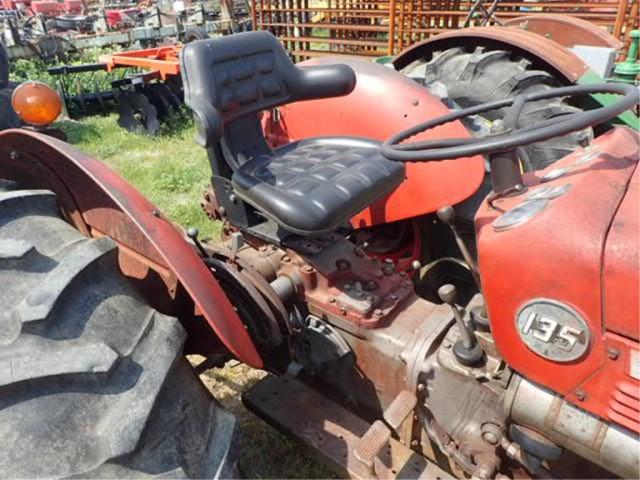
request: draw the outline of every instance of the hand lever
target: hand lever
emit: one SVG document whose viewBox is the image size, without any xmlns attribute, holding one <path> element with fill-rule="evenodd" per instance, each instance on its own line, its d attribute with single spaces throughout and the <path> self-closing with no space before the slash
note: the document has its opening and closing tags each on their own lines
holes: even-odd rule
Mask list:
<svg viewBox="0 0 640 480">
<path fill-rule="evenodd" d="M 438 294 L 443 303 L 448 304 L 451 308 L 462 339 L 454 343 L 453 352 L 458 362 L 466 366 L 472 366 L 478 363 L 483 357 L 484 353 L 478 342 L 474 332 L 468 328 L 463 319 L 461 313 L 456 304 L 457 298 L 457 291 L 454 285 L 450 284 L 445 284 L 438 289 Z"/>
<path fill-rule="evenodd" d="M 199 235 L 199 231 L 198 229 L 194 227 L 189 227 L 186 232 L 187 236 L 191 239 L 196 247 L 202 255 L 204 258 L 209 257 L 209 255 L 208 254 L 199 240 L 198 235 Z"/>
<path fill-rule="evenodd" d="M 449 206 L 446 206 L 439 209 L 437 213 L 438 218 L 450 228 L 454 236 L 459 249 L 461 252 L 465 261 L 469 267 L 473 278 L 479 290 L 480 290 L 480 282 L 479 271 L 477 266 L 467 247 L 459 233 L 455 225 L 455 213 L 453 207 Z"/>
</svg>

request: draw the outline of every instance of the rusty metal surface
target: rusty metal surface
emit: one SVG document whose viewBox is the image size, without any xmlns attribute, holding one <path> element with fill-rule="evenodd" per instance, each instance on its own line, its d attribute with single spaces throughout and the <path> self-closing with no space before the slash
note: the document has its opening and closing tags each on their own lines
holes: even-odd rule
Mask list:
<svg viewBox="0 0 640 480">
<path fill-rule="evenodd" d="M 405 272 L 397 270 L 395 265 L 366 256 L 362 249 L 338 234 L 332 234 L 315 238 L 296 237 L 285 241 L 287 249 L 280 249 L 256 244 L 257 249 L 243 249 L 238 252 L 238 256 L 246 261 L 255 271 L 260 272 L 271 280 L 279 276 L 294 278 L 300 298 L 304 298 L 311 311 L 318 311 L 343 318 L 348 322 L 368 328 L 376 328 L 388 324 L 392 316 L 397 314 L 404 301 L 412 295 L 413 287 L 409 275 Z"/>
<path fill-rule="evenodd" d="M 244 394 L 243 401 L 247 408 L 282 432 L 300 441 L 316 455 L 331 462 L 332 466 L 341 474 L 350 478 L 363 479 L 372 478 L 371 471 L 354 457 L 353 453 L 360 439 L 370 426 L 367 422 L 333 402 L 296 379 L 287 376 L 279 377 L 269 376 Z M 376 474 L 381 478 L 409 478 L 450 479 L 451 475 L 396 440 L 392 438 L 382 451 L 375 465 Z"/>
<path fill-rule="evenodd" d="M 243 248 L 237 252 L 238 260 L 270 281 L 280 276 L 295 279 L 298 300 L 306 304 L 311 315 L 325 319 L 339 331 L 355 355 L 356 365 L 347 367 L 338 374 L 328 376 L 325 381 L 352 398 L 365 411 L 373 415 L 380 415 L 403 389 L 415 389 L 423 364 L 417 357 L 424 360 L 434 352 L 431 347 L 424 348 L 424 343 L 431 345 L 451 323 L 451 312 L 448 306 L 437 305 L 418 297 L 408 274 L 395 268 L 393 264 L 366 256 L 362 249 L 343 237 L 335 234 L 326 237 L 293 241 L 285 250 L 262 244 L 254 239 L 247 239 L 252 248 Z M 407 365 L 415 366 L 418 371 L 407 376 Z"/>
<path fill-rule="evenodd" d="M 590 69 L 579 57 L 562 45 L 534 33 L 511 27 L 475 27 L 441 34 L 409 47 L 397 55 L 393 60 L 393 64 L 398 71 L 416 60 L 424 58 L 431 58 L 432 52 L 462 45 L 466 48 L 472 48 L 476 46 L 483 46 L 511 51 L 533 62 L 533 68 L 541 68 L 555 73 L 568 84 L 574 83 Z"/>
<path fill-rule="evenodd" d="M 578 45 L 583 45 L 612 48 L 618 50 L 625 46 L 622 42 L 602 28 L 597 26 L 593 23 L 574 16 L 558 14 L 534 14 L 525 16 L 507 19 L 502 22 L 504 26 L 517 28 L 546 37 L 568 48 Z"/>
<path fill-rule="evenodd" d="M 58 194 L 61 205 L 70 221 L 82 232 L 94 236 L 108 235 L 118 242 L 121 252 L 137 262 L 136 267 L 151 277 L 158 275 L 169 280 L 173 276 L 184 288 L 211 327 L 233 354 L 250 365 L 261 367 L 262 361 L 244 326 L 224 293 L 195 251 L 185 240 L 180 231 L 152 204 L 118 175 L 103 164 L 61 141 L 39 134 L 22 130 L 7 130 L 0 133 L 0 177 L 16 180 L 32 188 L 48 188 Z"/>
</svg>

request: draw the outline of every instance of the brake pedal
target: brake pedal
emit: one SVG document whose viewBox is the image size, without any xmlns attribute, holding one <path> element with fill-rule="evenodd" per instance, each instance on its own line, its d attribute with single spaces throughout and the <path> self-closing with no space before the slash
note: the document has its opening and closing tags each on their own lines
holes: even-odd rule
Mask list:
<svg viewBox="0 0 640 480">
<path fill-rule="evenodd" d="M 413 411 L 417 403 L 417 399 L 415 395 L 409 391 L 403 390 L 392 402 L 383 413 L 383 418 L 386 424 L 379 420 L 375 421 L 361 438 L 354 452 L 354 457 L 362 463 L 373 473 L 375 459 L 383 448 L 390 441 L 392 430 L 397 431 L 404 421 Z"/>
<path fill-rule="evenodd" d="M 379 453 L 391 438 L 391 432 L 387 426 L 380 420 L 376 420 L 369 428 L 365 434 L 361 438 L 357 446 L 353 451 L 354 457 L 362 463 L 373 472 L 374 462 Z"/>
<path fill-rule="evenodd" d="M 389 427 L 395 431 L 397 431 L 404 421 L 413 411 L 417 403 L 417 397 L 411 392 L 407 390 L 403 390 L 386 409 L 383 414 L 383 418 Z"/>
</svg>

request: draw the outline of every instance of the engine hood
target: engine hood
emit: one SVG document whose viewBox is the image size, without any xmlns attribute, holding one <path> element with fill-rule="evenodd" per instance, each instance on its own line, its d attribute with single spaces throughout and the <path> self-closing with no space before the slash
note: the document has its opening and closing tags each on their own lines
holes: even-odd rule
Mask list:
<svg viewBox="0 0 640 480">
<path fill-rule="evenodd" d="M 574 152 L 543 171 L 525 175 L 527 191 L 519 196 L 497 200 L 493 209 L 485 202 L 476 215 L 476 224 L 481 280 L 496 345 L 504 359 L 523 376 L 570 398 L 591 377 L 609 361 L 607 337 L 618 333 L 631 341 L 638 336 L 638 165 L 640 139 L 637 132 L 625 127 L 618 127 L 597 138 L 589 149 Z M 516 221 L 508 229 L 499 223 L 525 203 L 531 206 L 531 198 L 544 199 L 537 203 L 539 209 L 528 218 L 515 217 Z M 555 187 L 560 189 L 558 196 L 551 193 Z M 532 324 L 525 322 L 536 314 Z"/>
</svg>

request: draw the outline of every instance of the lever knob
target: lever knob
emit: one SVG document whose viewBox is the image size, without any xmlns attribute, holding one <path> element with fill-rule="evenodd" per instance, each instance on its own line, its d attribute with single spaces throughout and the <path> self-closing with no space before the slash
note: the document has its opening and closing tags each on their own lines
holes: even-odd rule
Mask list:
<svg viewBox="0 0 640 480">
<path fill-rule="evenodd" d="M 198 229 L 194 227 L 189 227 L 186 232 L 188 237 L 192 239 L 192 240 L 196 240 L 197 239 L 199 234 L 199 230 Z"/>
<path fill-rule="evenodd" d="M 207 257 L 209 256 L 201 243 L 198 238 L 199 234 L 199 230 L 198 229 L 194 227 L 189 227 L 186 232 L 187 236 L 191 239 L 198 250 L 202 255 L 203 257 Z"/>
<path fill-rule="evenodd" d="M 438 290 L 438 295 L 442 302 L 446 304 L 453 305 L 457 302 L 458 295 L 457 294 L 457 290 L 455 286 L 451 284 L 443 284 Z"/>
<path fill-rule="evenodd" d="M 453 224 L 455 218 L 455 214 L 454 210 L 452 206 L 444 206 L 437 211 L 437 215 L 440 220 L 444 223 L 450 226 Z"/>
<path fill-rule="evenodd" d="M 455 212 L 453 206 L 444 206 L 437 211 L 437 215 L 440 220 L 449 227 L 454 236 L 457 245 L 462 255 L 470 270 L 474 280 L 479 290 L 481 286 L 478 268 L 470 252 L 459 233 L 455 225 Z M 449 302 L 442 300 L 446 303 L 451 303 Z"/>
</svg>

